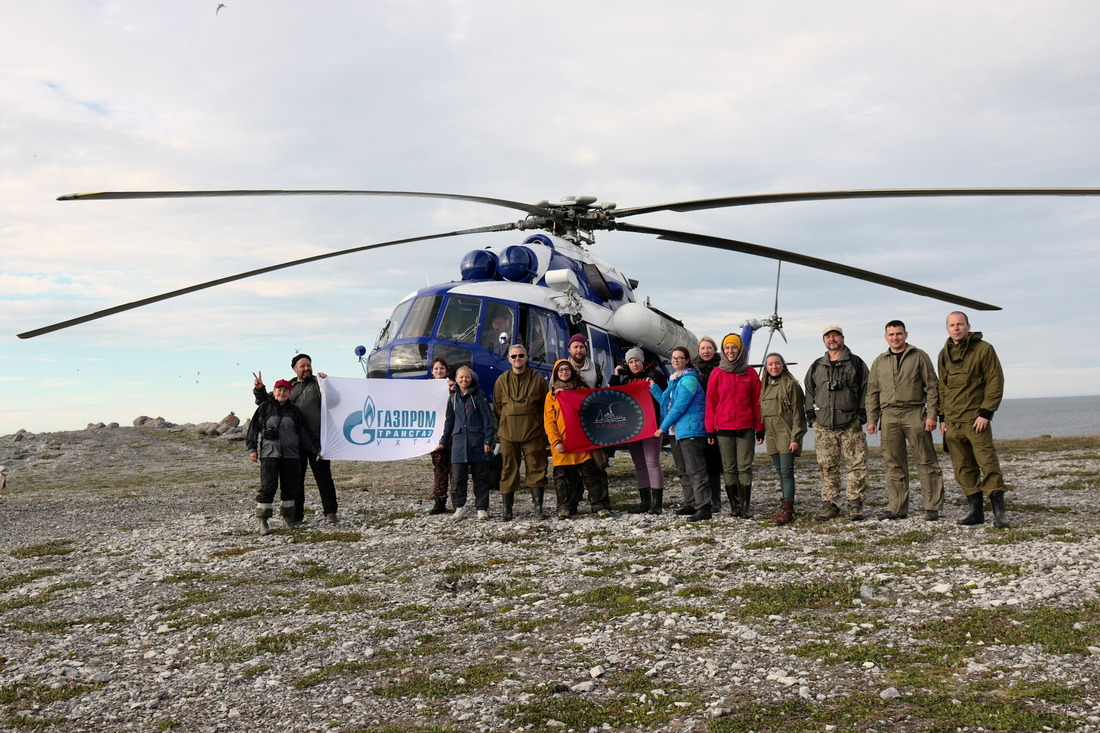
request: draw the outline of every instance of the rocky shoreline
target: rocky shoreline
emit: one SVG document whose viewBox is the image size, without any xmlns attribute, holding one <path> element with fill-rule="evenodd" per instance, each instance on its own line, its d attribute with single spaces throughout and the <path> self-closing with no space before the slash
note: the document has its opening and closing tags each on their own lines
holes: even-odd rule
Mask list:
<svg viewBox="0 0 1100 733">
<path fill-rule="evenodd" d="M 430 466 L 426 458 L 389 464 L 336 463 L 342 523 L 328 528 L 315 513 L 304 528 L 258 536 L 251 511 L 259 474 L 230 430 L 220 437 L 188 425 L 181 428 L 109 428 L 0 438 L 0 460 L 9 470 L 0 508 L 0 730 L 386 731 L 610 730 L 783 731 L 820 730 L 1100 730 L 1100 538 L 1095 517 L 1100 494 L 1100 442 L 1095 437 L 1005 442 L 1002 447 L 1012 529 L 956 527 L 963 501 L 952 480 L 944 519 L 815 523 L 817 474 L 811 457 L 798 461 L 798 518 L 785 528 L 769 524 L 779 492 L 769 463 L 757 461 L 756 517 L 687 524 L 682 517 L 629 515 L 633 472 L 624 454 L 611 467 L 614 517 L 538 521 L 520 497 L 514 523 L 429 517 Z M 871 517 L 883 504 L 881 459 L 872 460 Z M 307 479 L 307 510 L 318 510 L 315 487 Z"/>
</svg>

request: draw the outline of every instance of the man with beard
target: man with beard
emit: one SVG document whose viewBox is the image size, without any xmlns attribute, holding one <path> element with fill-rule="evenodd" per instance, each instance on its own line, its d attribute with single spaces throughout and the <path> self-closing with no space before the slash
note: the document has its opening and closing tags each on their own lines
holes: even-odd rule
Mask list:
<svg viewBox="0 0 1100 733">
<path fill-rule="evenodd" d="M 817 461 L 822 472 L 822 489 L 823 511 L 814 518 L 819 521 L 827 521 L 840 515 L 839 498 L 839 467 L 842 460 L 847 464 L 847 483 L 846 490 L 850 520 L 863 520 L 863 501 L 867 486 L 867 442 L 862 425 L 866 422 L 865 397 L 868 375 L 867 365 L 845 346 L 843 331 L 839 325 L 827 325 L 822 332 L 827 353 L 813 362 L 804 378 L 807 424 L 814 428 Z"/>
</svg>

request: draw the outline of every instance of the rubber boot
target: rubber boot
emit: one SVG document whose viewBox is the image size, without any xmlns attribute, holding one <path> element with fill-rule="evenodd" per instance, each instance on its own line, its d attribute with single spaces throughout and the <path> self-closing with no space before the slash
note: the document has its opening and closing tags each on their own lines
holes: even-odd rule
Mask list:
<svg viewBox="0 0 1100 733">
<path fill-rule="evenodd" d="M 974 493 L 966 496 L 970 509 L 969 515 L 957 521 L 957 524 L 966 526 L 983 524 L 985 520 L 983 508 L 984 498 L 982 491 L 978 491 Z M 1002 495 L 1002 508 L 1003 506 L 1003 493 Z"/>
<path fill-rule="evenodd" d="M 544 511 L 544 501 L 545 487 L 532 487 L 531 489 L 535 518 L 540 519 L 544 519 L 546 515 Z"/>
<path fill-rule="evenodd" d="M 711 498 L 711 509 L 713 514 L 720 514 L 721 506 L 721 497 L 722 491 L 720 483 L 720 480 L 709 481 L 709 477 L 708 476 Z"/>
<path fill-rule="evenodd" d="M 651 499 L 651 504 L 648 513 L 652 515 L 659 515 L 663 514 L 663 489 L 650 489 Z"/>
<path fill-rule="evenodd" d="M 501 518 L 502 523 L 512 521 L 513 517 L 514 493 L 509 493 L 507 494 L 502 494 L 502 498 L 503 508 Z"/>
<path fill-rule="evenodd" d="M 438 515 L 446 512 L 446 498 L 435 498 L 433 507 L 428 511 L 429 515 Z"/>
<path fill-rule="evenodd" d="M 737 517 L 742 516 L 741 511 L 739 495 L 739 486 L 736 484 L 724 486 L 729 502 L 731 517 Z"/>
<path fill-rule="evenodd" d="M 258 517 L 259 529 L 259 533 L 261 536 L 265 536 L 271 533 L 271 530 L 268 521 L 268 517 Z"/>
<path fill-rule="evenodd" d="M 740 516 L 747 519 L 754 516 L 750 509 L 750 504 L 752 488 L 751 484 L 746 485 L 739 485 L 740 512 Z"/>
<path fill-rule="evenodd" d="M 712 513 L 710 505 L 708 504 L 698 509 L 686 520 L 689 522 L 695 522 L 709 520 L 712 518 Z"/>
<path fill-rule="evenodd" d="M 781 500 L 779 509 L 772 517 L 772 521 L 779 526 L 787 524 L 793 520 L 794 514 L 794 506 L 792 502 Z"/>
<path fill-rule="evenodd" d="M 994 526 L 998 528 L 1008 528 L 1010 524 L 1007 519 L 1007 514 L 1005 504 L 1004 491 L 1000 490 L 990 493 L 990 501 L 994 517 Z"/>
<path fill-rule="evenodd" d="M 643 514 L 648 512 L 651 507 L 651 489 L 645 488 L 638 488 L 640 503 L 636 509 L 632 509 L 627 512 L 630 514 Z"/>
</svg>

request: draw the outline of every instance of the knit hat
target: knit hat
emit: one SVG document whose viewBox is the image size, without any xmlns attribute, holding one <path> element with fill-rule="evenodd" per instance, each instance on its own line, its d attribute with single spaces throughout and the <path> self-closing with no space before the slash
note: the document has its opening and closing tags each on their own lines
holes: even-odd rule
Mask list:
<svg viewBox="0 0 1100 733">
<path fill-rule="evenodd" d="M 738 374 L 745 374 L 748 367 L 748 352 L 743 347 L 743 342 L 741 337 L 733 332 L 725 336 L 722 340 L 722 350 L 720 354 L 719 368 L 724 372 Z M 731 343 L 736 345 L 739 351 L 735 361 L 730 361 L 725 354 L 724 347 Z"/>
<path fill-rule="evenodd" d="M 574 334 L 570 339 L 568 343 L 570 345 L 573 343 L 578 342 L 583 344 L 587 346 L 587 340 L 585 336 L 581 334 Z"/>
<path fill-rule="evenodd" d="M 626 361 L 628 362 L 632 359 L 636 359 L 644 363 L 645 359 L 644 353 L 642 349 L 637 347 L 629 349 L 626 353 Z"/>
<path fill-rule="evenodd" d="M 743 343 L 741 337 L 735 333 L 730 333 L 723 338 L 721 343 L 722 349 L 729 343 L 734 343 L 740 351 L 743 349 Z"/>
</svg>

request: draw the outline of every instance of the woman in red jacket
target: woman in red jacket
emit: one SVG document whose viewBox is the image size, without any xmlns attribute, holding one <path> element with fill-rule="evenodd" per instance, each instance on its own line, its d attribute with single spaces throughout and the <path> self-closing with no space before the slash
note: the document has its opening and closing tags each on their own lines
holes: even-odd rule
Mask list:
<svg viewBox="0 0 1100 733">
<path fill-rule="evenodd" d="M 709 376 L 706 394 L 706 428 L 709 442 L 717 442 L 722 458 L 725 488 L 733 516 L 752 517 L 750 506 L 752 479 L 752 465 L 755 455 L 755 445 L 763 442 L 764 432 L 760 407 L 761 381 L 757 372 L 748 365 L 748 354 L 743 350 L 742 339 L 738 334 L 730 333 L 723 338 L 721 363 Z"/>
</svg>

